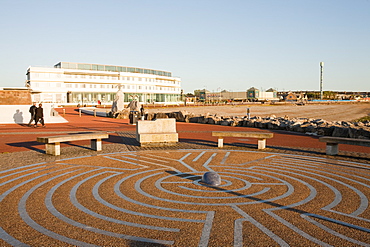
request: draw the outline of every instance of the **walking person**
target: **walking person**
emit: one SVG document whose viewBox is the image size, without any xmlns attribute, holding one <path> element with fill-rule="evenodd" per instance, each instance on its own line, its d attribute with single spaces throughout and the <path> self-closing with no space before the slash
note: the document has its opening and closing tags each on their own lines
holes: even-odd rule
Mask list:
<svg viewBox="0 0 370 247">
<path fill-rule="evenodd" d="M 33 102 L 33 104 L 30 108 L 29 111 L 31 115 L 30 122 L 29 120 L 28 126 L 31 127 L 32 120 L 33 122 L 34 120 L 36 125 L 36 111 L 37 107 L 36 106 L 36 102 Z"/>
<path fill-rule="evenodd" d="M 143 105 L 142 104 L 140 110 L 141 120 L 145 120 L 145 110 Z"/>
<path fill-rule="evenodd" d="M 37 126 L 37 122 L 38 124 L 39 120 L 42 125 L 42 127 L 45 127 L 44 123 L 44 119 L 42 104 L 40 103 L 38 108 L 36 108 L 35 124 L 34 127 L 36 128 Z"/>
</svg>

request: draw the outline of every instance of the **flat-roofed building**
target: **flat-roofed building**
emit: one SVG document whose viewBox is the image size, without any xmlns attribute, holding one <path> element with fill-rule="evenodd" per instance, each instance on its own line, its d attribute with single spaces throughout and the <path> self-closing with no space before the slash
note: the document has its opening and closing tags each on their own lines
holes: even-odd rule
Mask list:
<svg viewBox="0 0 370 247">
<path fill-rule="evenodd" d="M 30 89 L 32 97 L 32 101 L 42 102 L 84 104 L 112 103 L 119 88 L 124 92 L 125 98 L 125 102 L 129 102 L 134 97 L 138 97 L 139 101 L 147 103 L 158 102 L 173 103 L 180 102 L 181 94 L 181 78 L 173 77 L 171 72 L 159 70 L 132 67 L 82 63 L 60 62 L 53 67 L 34 67 L 30 66 L 27 70 L 27 77 L 26 86 Z"/>
</svg>

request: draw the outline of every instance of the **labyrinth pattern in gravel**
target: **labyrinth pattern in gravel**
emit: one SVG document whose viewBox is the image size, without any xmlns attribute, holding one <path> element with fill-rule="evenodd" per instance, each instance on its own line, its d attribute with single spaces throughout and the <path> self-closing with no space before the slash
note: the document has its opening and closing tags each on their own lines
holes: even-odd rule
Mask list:
<svg viewBox="0 0 370 247">
<path fill-rule="evenodd" d="M 218 150 L 160 150 L 116 153 L 60 160 L 55 162 L 36 164 L 0 171 L 0 202 L 0 246 L 7 246 L 370 246 L 370 166 L 365 164 L 303 156 L 258 152 Z M 201 182 L 202 175 L 208 171 L 215 171 L 221 176 L 222 184 L 214 187 Z"/>
</svg>

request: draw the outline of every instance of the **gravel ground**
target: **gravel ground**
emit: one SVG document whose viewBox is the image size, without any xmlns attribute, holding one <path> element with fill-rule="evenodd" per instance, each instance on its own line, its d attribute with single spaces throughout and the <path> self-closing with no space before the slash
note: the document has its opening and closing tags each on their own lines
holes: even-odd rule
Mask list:
<svg viewBox="0 0 370 247">
<path fill-rule="evenodd" d="M 307 104 L 303 106 L 298 106 L 294 104 L 288 105 L 242 105 L 202 106 L 172 107 L 162 108 L 148 108 L 147 112 L 171 112 L 185 110 L 197 114 L 204 114 L 209 113 L 213 115 L 230 116 L 245 116 L 248 107 L 250 111 L 251 116 L 258 116 L 262 117 L 274 115 L 277 117 L 282 117 L 287 116 L 291 117 L 306 118 L 323 119 L 329 121 L 351 121 L 366 116 L 370 116 L 370 102 L 368 103 L 348 103 L 338 104 L 334 103 L 330 104 Z"/>
<path fill-rule="evenodd" d="M 235 150 L 148 150 L 144 151 L 66 159 L 3 172 L 2 197 L 0 216 L 1 230 L 0 246 L 61 246 L 211 246 L 325 246 L 368 246 L 370 242 L 364 230 L 368 229 L 368 201 L 369 189 L 366 183 L 370 174 L 368 165 L 304 156 L 271 154 L 262 152 L 239 152 Z M 199 181 L 205 170 L 210 168 L 224 178 L 220 186 L 206 186 Z M 136 145 L 129 150 L 138 150 Z M 86 152 L 79 148 L 80 155 Z"/>
<path fill-rule="evenodd" d="M 123 141 L 103 145 L 103 150 L 98 152 L 93 151 L 87 146 L 79 146 L 64 147 L 59 157 L 44 154 L 42 150 L 35 149 L 29 151 L 0 154 L 0 171 L 32 164 L 47 163 L 48 167 L 41 167 L 35 173 L 30 166 L 22 168 L 29 182 L 22 185 L 23 178 L 19 179 L 21 187 L 17 188 L 13 181 L 19 174 L 17 170 L 11 171 L 15 177 L 6 178 L 12 182 L 4 185 L 4 191 L 12 192 L 3 201 L 3 210 L 0 216 L 3 231 L 32 246 L 62 246 L 63 242 L 36 231 L 34 227 L 39 224 L 53 233 L 64 235 L 83 242 L 106 246 L 166 246 L 160 244 L 154 245 L 112 237 L 81 228 L 76 224 L 84 224 L 109 232 L 165 240 L 175 240 L 176 246 L 198 246 L 202 224 L 166 220 L 162 221 L 135 215 L 124 214 L 129 222 L 166 227 L 180 228 L 180 232 L 152 231 L 147 229 L 120 225 L 113 222 L 105 222 L 95 216 L 100 213 L 115 220 L 122 220 L 122 212 L 110 210 L 91 195 L 93 190 L 103 176 L 110 179 L 101 184 L 98 191 L 104 200 L 115 205 L 123 206 L 128 210 L 168 217 L 186 218 L 200 220 L 205 219 L 196 214 L 184 213 L 173 215 L 168 211 L 155 209 L 145 210 L 144 206 L 127 201 L 122 204 L 122 199 L 112 193 L 114 186 L 121 178 L 111 170 L 107 164 L 114 168 L 123 155 L 112 154 L 119 152 L 130 152 L 128 159 L 132 161 L 131 151 L 145 151 L 152 150 L 157 152 L 141 152 L 143 165 L 154 165 L 150 161 L 154 160 L 167 166 L 177 168 L 169 162 L 173 159 L 171 150 L 192 149 L 188 161 L 195 167 L 203 167 L 209 156 L 202 157 L 203 150 L 212 149 L 209 155 L 217 152 L 226 153 L 208 144 L 206 139 L 178 143 L 173 147 L 142 148 L 134 141 L 135 131 L 120 130 L 117 134 Z M 212 205 L 191 205 L 188 209 L 202 211 L 216 211 L 213 221 L 209 246 L 232 245 L 234 240 L 233 223 L 242 216 L 235 209 L 250 215 L 267 229 L 277 232 L 291 245 L 303 245 L 308 246 L 314 244 L 282 224 L 268 217 L 263 210 L 284 205 L 291 205 L 312 195 L 307 188 L 308 183 L 318 194 L 304 205 L 277 212 L 277 216 L 300 228 L 303 232 L 308 233 L 330 244 L 349 247 L 351 243 L 308 224 L 298 213 L 304 212 L 315 213 L 354 225 L 365 227 L 367 222 L 352 217 L 344 220 L 339 216 L 322 214 L 321 205 L 329 205 L 334 197 L 334 192 L 338 191 L 345 197 L 334 209 L 343 212 L 353 212 L 360 203 L 359 192 L 355 192 L 343 185 L 352 175 L 351 184 L 359 180 L 363 182 L 353 185 L 364 195 L 368 194 L 368 188 L 364 187 L 363 179 L 369 175 L 368 165 L 349 163 L 343 161 L 370 164 L 369 153 L 354 153 L 340 151 L 340 155 L 333 157 L 325 156 L 324 150 L 315 148 L 299 148 L 272 146 L 262 151 L 246 146 L 235 146 L 228 145 L 227 150 L 241 150 L 254 152 L 243 155 L 231 151 L 229 155 L 235 165 L 251 161 L 260 162 L 261 157 L 272 156 L 271 165 L 280 162 L 278 167 L 270 167 L 270 161 L 261 162 L 268 168 L 281 170 L 282 174 L 293 166 L 297 165 L 294 172 L 287 172 L 284 176 L 294 188 L 293 196 L 271 203 L 264 203 L 235 207 L 216 207 Z M 261 116 L 272 115 L 281 116 L 322 118 L 328 120 L 345 120 L 351 112 L 350 120 L 370 114 L 370 104 L 352 104 L 347 105 L 265 106 L 250 106 L 253 116 L 260 112 Z M 163 185 L 168 190 L 178 193 L 178 195 L 167 193 L 154 186 L 157 179 L 133 168 L 131 179 L 121 185 L 126 196 L 145 203 L 179 209 L 185 207 L 170 202 L 146 197 L 136 191 L 135 187 L 139 180 L 144 180 L 138 187 L 149 194 L 153 194 L 159 198 L 177 200 L 183 189 L 173 186 L 176 176 Z M 171 108 L 151 109 L 149 111 L 178 111 L 184 109 L 198 114 L 208 112 L 212 114 L 242 116 L 246 106 L 216 106 L 212 107 Z M 245 229 L 241 236 L 248 246 L 273 245 L 277 244 L 262 231 L 246 220 L 242 222 Z M 368 238 L 360 231 L 338 224 L 329 225 L 330 222 L 320 222 L 327 224 L 337 232 L 368 244 Z M 279 184 L 263 196 L 251 197 L 247 200 L 259 201 L 279 196 L 285 188 Z M 206 202 L 195 198 L 197 192 L 186 190 L 187 202 L 208 204 L 212 202 L 219 203 L 223 198 L 212 198 L 213 192 Z M 64 215 L 77 222 L 74 226 L 50 214 L 48 207 L 54 206 L 60 215 Z M 74 188 L 78 188 L 75 192 L 76 200 L 95 214 L 89 214 L 76 209 L 76 204 L 70 199 Z M 27 225 L 20 215 L 28 214 L 38 223 Z M 285 154 L 305 155 L 305 157 L 284 157 L 277 155 L 269 156 L 269 152 Z M 315 166 L 311 172 L 319 173 L 314 179 L 309 178 L 307 171 L 308 166 Z M 104 166 L 108 175 L 98 169 L 94 175 L 89 174 L 95 166 Z M 232 189 L 241 189 L 239 180 L 235 179 Z M 101 162 L 103 155 L 112 156 L 108 163 Z M 74 174 L 67 171 L 56 176 L 56 172 L 66 171 L 66 166 L 74 170 Z M 304 173 L 297 179 L 288 177 L 300 173 L 300 168 Z M 226 194 L 230 197 L 255 191 L 243 191 L 238 194 Z M 243 164 L 243 168 L 253 167 L 255 163 Z M 208 189 L 201 192 L 203 196 L 214 191 Z M 329 184 L 336 189 L 330 192 L 325 184 Z M 48 203 L 44 203 L 49 194 L 53 200 Z M 330 158 L 325 160 L 316 160 L 315 157 Z M 219 166 L 220 172 L 225 172 L 223 166 Z M 238 202 L 244 202 L 245 198 L 240 197 Z M 340 174 L 334 180 L 329 177 Z M 217 162 L 223 163 L 222 155 Z M 120 174 L 129 174 L 129 169 Z M 265 180 L 272 184 L 276 180 Z M 366 218 L 368 208 L 362 216 Z M 326 182 L 318 182 L 322 177 Z M 4 240 L 0 245 L 5 246 Z M 299 163 L 306 163 L 300 167 Z M 271 169 L 267 174 L 271 175 Z"/>
</svg>

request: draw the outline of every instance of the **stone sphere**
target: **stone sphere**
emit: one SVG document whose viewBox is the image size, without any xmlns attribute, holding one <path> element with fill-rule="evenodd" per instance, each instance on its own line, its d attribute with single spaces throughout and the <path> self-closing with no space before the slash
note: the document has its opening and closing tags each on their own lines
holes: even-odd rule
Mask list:
<svg viewBox="0 0 370 247">
<path fill-rule="evenodd" d="M 202 177 L 202 182 L 213 186 L 217 186 L 221 184 L 221 179 L 219 175 L 215 172 L 206 172 Z"/>
</svg>

